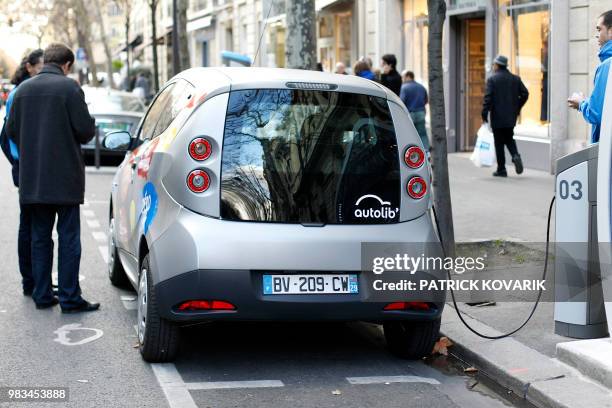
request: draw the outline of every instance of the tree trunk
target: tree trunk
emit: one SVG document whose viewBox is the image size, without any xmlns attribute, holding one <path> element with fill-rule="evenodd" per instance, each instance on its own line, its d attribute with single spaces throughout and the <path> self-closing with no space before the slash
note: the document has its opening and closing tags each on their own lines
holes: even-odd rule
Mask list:
<svg viewBox="0 0 612 408">
<path fill-rule="evenodd" d="M 316 25 L 315 0 L 286 0 L 287 31 L 286 40 L 286 67 L 289 68 L 313 70 L 316 69 Z"/>
<path fill-rule="evenodd" d="M 442 37 L 444 21 L 446 16 L 446 4 L 444 0 L 428 0 L 428 17 L 429 23 L 428 54 L 429 100 L 431 122 L 433 170 L 433 181 L 434 203 L 438 216 L 442 239 L 447 256 L 454 256 L 455 250 L 455 245 L 448 167 L 446 125 L 442 60 Z"/>
<path fill-rule="evenodd" d="M 96 18 L 98 19 L 100 31 L 100 35 L 106 59 L 107 80 L 111 88 L 115 89 L 116 87 L 113 78 L 113 70 L 112 55 L 108 43 L 108 39 L 106 33 L 104 22 L 100 6 L 100 0 L 94 0 L 93 4 L 96 11 Z"/>
<path fill-rule="evenodd" d="M 158 60 L 157 43 L 156 18 L 157 0 L 153 0 L 149 5 L 150 5 L 152 24 L 152 45 L 154 77 L 154 88 L 155 94 L 159 89 L 159 71 Z"/>
<path fill-rule="evenodd" d="M 180 71 L 188 69 L 191 66 L 190 61 L 188 44 L 187 25 L 187 12 L 189 4 L 189 0 L 177 0 L 178 10 L 177 16 L 178 18 L 178 38 L 179 50 L 180 60 L 179 58 L 180 66 Z"/>
</svg>

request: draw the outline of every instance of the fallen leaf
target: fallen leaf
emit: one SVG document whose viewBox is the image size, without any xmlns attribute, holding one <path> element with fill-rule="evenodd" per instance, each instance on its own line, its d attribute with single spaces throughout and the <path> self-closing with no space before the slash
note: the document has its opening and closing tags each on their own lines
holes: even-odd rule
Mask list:
<svg viewBox="0 0 612 408">
<path fill-rule="evenodd" d="M 469 374 L 478 372 L 478 369 L 474 367 L 469 367 L 464 369 L 464 373 L 465 373 Z"/>
<path fill-rule="evenodd" d="M 332 390 L 332 395 L 340 395 L 343 393 L 339 390 L 334 390 L 333 392 Z"/>
<path fill-rule="evenodd" d="M 441 337 L 434 345 L 434 347 L 431 354 L 440 354 L 446 356 L 448 355 L 448 347 L 452 346 L 454 344 L 446 337 Z"/>
</svg>

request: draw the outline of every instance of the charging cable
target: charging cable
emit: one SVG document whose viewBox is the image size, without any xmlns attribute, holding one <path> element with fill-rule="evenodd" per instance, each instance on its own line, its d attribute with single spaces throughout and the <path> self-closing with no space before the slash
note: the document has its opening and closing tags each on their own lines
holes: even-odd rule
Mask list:
<svg viewBox="0 0 612 408">
<path fill-rule="evenodd" d="M 496 336 L 491 336 L 480 333 L 469 325 L 464 319 L 455 299 L 454 289 L 450 289 L 453 305 L 458 316 L 462 323 L 472 332 L 481 338 L 490 339 L 500 339 L 511 336 L 519 331 L 530 321 L 534 314 L 540 301 L 542 293 L 542 288 L 540 288 L 537 298 L 529 315 L 525 321 L 516 329 L 508 333 Z M 553 197 L 550 204 L 548 215 L 546 238 L 545 260 L 542 278 L 544 281 L 547 273 L 549 252 L 550 234 L 550 226 L 551 218 L 555 197 Z M 445 249 L 442 241 L 442 237 L 435 207 L 432 206 L 436 226 L 441 244 L 444 258 L 446 256 Z M 448 280 L 453 280 L 449 270 L 447 269 Z"/>
</svg>

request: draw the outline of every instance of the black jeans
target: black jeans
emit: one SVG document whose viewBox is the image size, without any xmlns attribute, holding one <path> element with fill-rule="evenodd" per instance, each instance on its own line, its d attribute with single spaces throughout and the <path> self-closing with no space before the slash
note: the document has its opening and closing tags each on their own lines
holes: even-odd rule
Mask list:
<svg viewBox="0 0 612 408">
<path fill-rule="evenodd" d="M 24 291 L 32 291 L 34 287 L 34 280 L 32 272 L 31 251 L 31 215 L 28 206 L 24 205 L 20 205 L 20 221 L 18 235 L 18 249 L 19 267 L 22 278 L 22 286 Z"/>
<path fill-rule="evenodd" d="M 513 137 L 513 128 L 498 128 L 493 130 L 494 139 L 497 161 L 497 170 L 500 172 L 506 172 L 505 163 L 505 153 L 504 146 L 507 146 L 510 153 L 513 158 L 519 154 L 516 143 Z"/>
<path fill-rule="evenodd" d="M 86 302 L 82 299 L 79 281 L 79 269 L 81 254 L 80 229 L 80 214 L 78 205 L 59 205 L 36 204 L 27 206 L 30 212 L 32 224 L 32 270 L 35 283 L 33 297 L 36 304 L 47 304 L 51 302 L 53 297 L 51 282 L 51 275 L 53 263 L 53 247 L 52 232 L 57 214 L 58 250 L 58 292 L 60 304 L 63 309 L 71 309 L 79 306 Z"/>
</svg>

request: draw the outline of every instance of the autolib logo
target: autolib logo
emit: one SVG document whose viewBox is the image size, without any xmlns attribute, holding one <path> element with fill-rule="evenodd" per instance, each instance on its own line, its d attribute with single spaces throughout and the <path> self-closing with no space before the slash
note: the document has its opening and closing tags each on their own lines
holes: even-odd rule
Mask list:
<svg viewBox="0 0 612 408">
<path fill-rule="evenodd" d="M 354 214 L 356 218 L 379 219 L 393 219 L 399 214 L 399 208 L 392 208 L 390 202 L 384 201 L 378 196 L 372 194 L 368 194 L 359 198 L 355 204 L 356 208 Z M 369 208 L 360 207 L 361 203 L 365 201 L 370 204 Z M 375 201 L 378 208 L 373 208 L 372 205 Z"/>
</svg>

